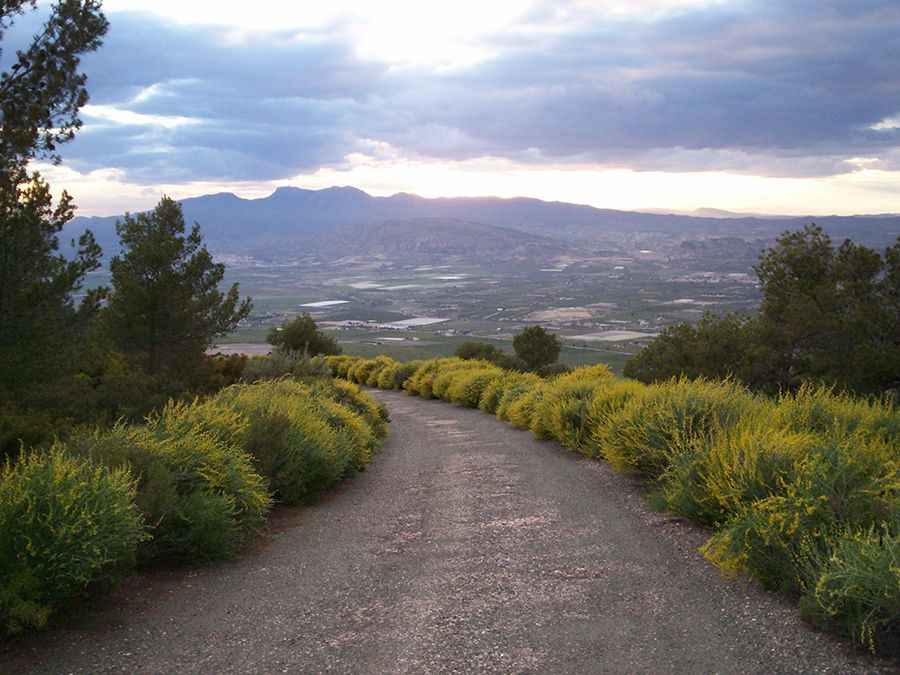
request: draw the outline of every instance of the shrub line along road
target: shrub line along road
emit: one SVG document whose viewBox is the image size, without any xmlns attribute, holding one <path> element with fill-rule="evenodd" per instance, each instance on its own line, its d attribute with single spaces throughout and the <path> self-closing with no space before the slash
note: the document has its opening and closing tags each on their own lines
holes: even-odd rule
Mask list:
<svg viewBox="0 0 900 675">
<path fill-rule="evenodd" d="M 317 505 L 290 513 L 292 521 L 263 546 L 230 563 L 130 580 L 96 611 L 63 627 L 0 650 L 0 673 L 127 673 L 426 672 L 890 672 L 893 665 L 853 653 L 841 643 L 804 625 L 791 601 L 762 591 L 747 579 L 727 580 L 695 551 L 706 537 L 702 530 L 647 508 L 635 483 L 599 463 L 582 460 L 553 443 L 542 443 L 479 412 L 389 392 L 376 392 L 392 410 L 391 436 L 371 468 Z"/>
</svg>

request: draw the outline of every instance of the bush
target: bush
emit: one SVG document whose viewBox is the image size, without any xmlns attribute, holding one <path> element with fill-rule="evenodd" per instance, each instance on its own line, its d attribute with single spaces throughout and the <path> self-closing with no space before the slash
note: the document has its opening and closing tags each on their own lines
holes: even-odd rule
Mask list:
<svg viewBox="0 0 900 675">
<path fill-rule="evenodd" d="M 900 443 L 900 411 L 887 400 L 863 399 L 835 392 L 832 388 L 822 386 L 802 385 L 796 393 L 780 395 L 775 412 L 774 423 L 794 431 L 808 431 L 839 436 L 857 432 L 867 436 L 881 436 Z"/>
<path fill-rule="evenodd" d="M 434 398 L 432 388 L 435 377 L 441 373 L 443 369 L 453 364 L 466 362 L 453 358 L 448 359 L 435 359 L 422 362 L 420 365 L 406 381 L 403 386 L 409 393 L 418 395 L 423 398 L 428 399 Z"/>
<path fill-rule="evenodd" d="M 895 523 L 893 528 L 875 526 L 861 530 L 851 530 L 840 536 L 831 549 L 828 558 L 822 561 L 820 572 L 814 588 L 804 598 L 802 604 L 805 613 L 813 619 L 839 629 L 859 644 L 867 646 L 871 651 L 894 656 L 900 655 L 900 525 Z"/>
<path fill-rule="evenodd" d="M 721 525 L 747 505 L 767 498 L 776 493 L 793 474 L 795 461 L 812 452 L 817 442 L 816 436 L 808 433 L 798 433 L 771 425 L 769 416 L 762 413 L 756 416 L 743 419 L 734 427 L 716 435 L 710 444 L 702 440 L 687 449 L 683 460 L 670 475 L 663 488 L 666 504 L 673 511 L 710 524 Z"/>
<path fill-rule="evenodd" d="M 588 431 L 587 437 L 583 438 L 582 452 L 588 456 L 596 458 L 605 456 L 603 450 L 606 445 L 606 436 L 613 423 L 613 417 L 621 411 L 632 398 L 643 393 L 645 386 L 631 380 L 616 380 L 595 389 L 585 407 L 585 424 Z"/>
<path fill-rule="evenodd" d="M 432 389 L 433 396 L 449 401 L 450 399 L 449 391 L 454 382 L 460 377 L 477 370 L 492 369 L 492 365 L 484 361 L 454 359 L 442 365 L 440 372 L 436 374 L 433 382 Z"/>
<path fill-rule="evenodd" d="M 377 387 L 380 373 L 385 369 L 394 366 L 397 362 L 387 356 L 379 356 L 374 359 L 374 364 L 368 372 L 365 381 L 359 383 L 371 387 Z"/>
<path fill-rule="evenodd" d="M 511 374 L 497 406 L 495 415 L 500 419 L 505 421 L 509 421 L 509 413 L 511 408 L 519 398 L 525 395 L 535 387 L 539 386 L 543 382 L 539 376 L 529 373 L 525 373 L 517 374 Z"/>
<path fill-rule="evenodd" d="M 555 439 L 568 448 L 589 455 L 591 431 L 588 425 L 587 408 L 591 399 L 598 388 L 610 386 L 616 380 L 606 365 L 602 365 L 580 368 L 557 378 L 546 386 L 544 395 L 534 414 L 532 426 L 538 429 L 541 434 Z"/>
<path fill-rule="evenodd" d="M 389 390 L 397 388 L 395 384 L 396 375 L 402 364 L 395 362 L 382 368 L 378 375 L 376 386 L 380 389 Z"/>
<path fill-rule="evenodd" d="M 216 402 L 230 407 L 247 417 L 251 431 L 242 446 L 251 457 L 255 468 L 268 478 L 276 498 L 283 503 L 295 503 L 314 500 L 321 492 L 337 483 L 352 468 L 361 468 L 369 461 L 374 446 L 375 432 L 363 422 L 363 417 L 340 405 L 337 399 L 362 401 L 359 391 L 336 384 L 330 398 L 323 393 L 326 385 L 318 383 L 314 388 L 291 380 L 277 380 L 253 385 L 238 385 L 222 391 L 215 398 Z M 371 405 L 365 405 L 364 415 L 376 415 Z"/>
<path fill-rule="evenodd" d="M 5 632 L 16 633 L 30 627 L 43 627 L 54 611 L 93 586 L 110 583 L 134 562 L 136 548 L 143 537 L 141 517 L 133 503 L 135 485 L 127 470 L 111 470 L 66 455 L 63 447 L 57 443 L 47 454 L 30 453 L 13 466 L 8 462 L 0 472 L 0 624 Z"/>
<path fill-rule="evenodd" d="M 672 466 L 679 454 L 689 452 L 693 443 L 710 441 L 715 433 L 733 426 L 741 417 L 754 414 L 760 402 L 740 386 L 731 382 L 692 381 L 682 379 L 660 384 L 647 386 L 641 393 L 631 398 L 620 411 L 609 418 L 608 427 L 604 430 L 602 452 L 615 469 L 636 471 L 653 480 L 660 479 Z"/>
<path fill-rule="evenodd" d="M 156 542 L 156 535 L 175 525 L 174 514 L 179 497 L 174 471 L 155 450 L 157 445 L 147 434 L 140 429 L 118 424 L 109 430 L 81 430 L 73 435 L 66 444 L 66 452 L 76 457 L 104 466 L 113 471 L 128 471 L 135 480 L 136 490 L 134 501 L 142 516 L 147 535 L 138 550 L 138 560 L 143 563 L 165 555 L 158 545 L 165 541 L 165 534 Z"/>
<path fill-rule="evenodd" d="M 33 447 L 51 443 L 55 436 L 67 433 L 71 426 L 71 420 L 61 419 L 56 415 L 48 411 L 22 410 L 11 404 L 0 405 L 0 464 L 8 458 L 13 459 L 18 456 L 22 447 Z"/>
<path fill-rule="evenodd" d="M 501 371 L 500 375 L 489 382 L 482 393 L 478 406 L 481 411 L 492 415 L 496 413 L 497 408 L 504 393 L 513 376 L 510 372 Z"/>
<path fill-rule="evenodd" d="M 407 362 L 401 363 L 394 373 L 393 388 L 398 389 L 404 389 L 406 381 L 413 375 L 424 362 L 421 360 L 415 360 Z"/>
<path fill-rule="evenodd" d="M 340 404 L 361 416 L 367 423 L 377 438 L 384 438 L 387 434 L 387 423 L 389 419 L 386 408 L 382 406 L 371 397 L 362 391 L 359 386 L 347 381 L 337 380 L 316 382 L 313 386 L 313 390 L 316 395 L 323 396 Z"/>
<path fill-rule="evenodd" d="M 330 367 L 333 376 L 346 379 L 348 376 L 348 371 L 350 367 L 354 365 L 359 361 L 358 357 L 343 355 L 338 356 L 326 356 L 325 359 L 326 364 Z"/>
<path fill-rule="evenodd" d="M 190 403 L 170 402 L 163 410 L 148 418 L 146 427 L 131 427 L 119 424 L 108 430 L 76 433 L 70 440 L 68 448 L 71 453 L 89 458 L 112 468 L 127 467 L 137 480 L 136 503 L 144 515 L 150 537 L 141 547 L 140 558 L 144 562 L 160 559 L 183 561 L 223 559 L 233 556 L 243 543 L 262 526 L 271 503 L 267 483 L 253 468 L 249 458 L 241 449 L 249 432 L 249 422 L 245 417 L 212 399 Z"/>
<path fill-rule="evenodd" d="M 353 471 L 362 471 L 371 461 L 375 451 L 379 446 L 379 442 L 370 425 L 358 414 L 337 402 L 324 397 L 319 397 L 315 399 L 323 418 L 331 427 L 335 431 L 338 442 L 341 447 L 339 452 L 335 453 L 335 467 L 341 477 Z"/>
<path fill-rule="evenodd" d="M 502 377 L 502 371 L 495 367 L 488 367 L 461 372 L 454 380 L 448 389 L 447 395 L 452 402 L 472 409 L 478 407 L 483 393 L 489 384 Z"/>
<path fill-rule="evenodd" d="M 202 418 L 217 409 L 207 403 L 195 406 L 169 406 L 162 415 L 150 419 L 148 427 L 129 427 L 118 425 L 110 430 L 79 434 L 70 441 L 70 451 L 113 467 L 127 466 L 137 479 L 138 492 L 136 502 L 144 514 L 151 538 L 142 546 L 140 559 L 145 562 L 157 559 L 184 561 L 224 559 L 233 556 L 244 542 L 262 527 L 271 502 L 266 481 L 253 469 L 249 457 L 236 445 L 230 442 L 236 432 L 231 423 L 231 410 L 217 408 L 223 419 L 220 425 L 207 419 L 205 427 Z"/>
<path fill-rule="evenodd" d="M 547 438 L 539 424 L 532 425 L 535 412 L 542 399 L 545 392 L 545 384 L 542 382 L 532 386 L 509 405 L 507 412 L 508 421 L 515 427 L 521 429 L 530 429 L 539 438 Z"/>
<path fill-rule="evenodd" d="M 561 348 L 561 344 L 557 336 L 547 331 L 542 326 L 532 326 L 522 330 L 521 332 L 514 336 L 513 345 L 516 356 L 524 362 L 530 370 L 535 371 L 556 362 Z"/>
<path fill-rule="evenodd" d="M 367 385 L 370 374 L 374 371 L 380 371 L 386 364 L 384 360 L 372 359 L 361 359 L 354 364 L 348 371 L 348 379 L 360 385 Z"/>
<path fill-rule="evenodd" d="M 550 379 L 572 372 L 573 369 L 568 365 L 560 363 L 552 363 L 540 367 L 535 371 L 541 378 Z"/>
<path fill-rule="evenodd" d="M 302 352 L 294 352 L 276 348 L 269 356 L 255 356 L 246 361 L 241 380 L 248 383 L 291 376 L 302 379 L 307 378 L 328 377 L 332 376 L 332 368 L 323 356 L 311 357 Z"/>
<path fill-rule="evenodd" d="M 737 504 L 733 515 L 708 544 L 706 550 L 710 558 L 725 567 L 741 567 L 753 573 L 768 587 L 797 592 L 809 591 L 815 584 L 816 565 L 810 563 L 810 557 L 827 556 L 832 540 L 848 527 L 864 529 L 889 521 L 892 514 L 900 513 L 900 497 L 896 489 L 900 482 L 900 467 L 891 458 L 897 449 L 882 440 L 865 440 L 857 435 L 838 439 L 811 435 L 812 440 L 799 456 L 784 467 L 775 487 L 768 496 Z"/>
<path fill-rule="evenodd" d="M 291 355 L 283 352 L 274 352 L 266 356 L 251 356 L 245 365 L 242 375 L 242 381 L 249 383 L 282 377 L 289 375 L 293 367 L 293 359 Z"/>
</svg>

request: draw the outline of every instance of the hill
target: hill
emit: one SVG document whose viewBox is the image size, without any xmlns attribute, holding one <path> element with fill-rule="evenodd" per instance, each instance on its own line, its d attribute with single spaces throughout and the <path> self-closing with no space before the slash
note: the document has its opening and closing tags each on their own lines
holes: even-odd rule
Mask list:
<svg viewBox="0 0 900 675">
<path fill-rule="evenodd" d="M 850 238 L 869 245 L 884 246 L 900 235 L 900 215 L 880 215 L 777 218 L 730 215 L 717 217 L 623 211 L 527 198 L 424 198 L 402 192 L 388 197 L 375 197 L 353 187 L 333 187 L 317 191 L 284 186 L 266 198 L 244 199 L 228 192 L 182 200 L 187 222 L 200 222 L 210 248 L 220 252 L 276 256 L 300 247 L 326 255 L 340 253 L 329 248 L 329 243 L 363 241 L 372 248 L 395 246 L 385 238 L 402 233 L 415 241 L 406 245 L 435 248 L 461 246 L 461 237 L 498 237 L 497 227 L 556 241 L 556 247 L 566 247 L 578 242 L 599 242 L 613 235 L 636 233 L 657 233 L 670 236 L 736 236 L 762 239 L 815 221 L 837 239 Z M 76 218 L 65 228 L 66 239 L 90 227 L 106 251 L 115 250 L 115 224 L 119 217 L 93 218 Z M 534 245 L 535 239 L 516 239 L 514 247 Z M 474 232 L 477 223 L 494 229 Z M 513 232 L 504 232 L 501 238 L 515 239 Z M 421 237 L 412 223 L 421 223 Z M 389 223 L 393 225 L 371 229 Z"/>
</svg>

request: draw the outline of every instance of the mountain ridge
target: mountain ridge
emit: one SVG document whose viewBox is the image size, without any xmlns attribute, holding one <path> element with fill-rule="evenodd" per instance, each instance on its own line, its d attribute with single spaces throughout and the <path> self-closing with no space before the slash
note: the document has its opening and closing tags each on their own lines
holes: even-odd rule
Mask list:
<svg viewBox="0 0 900 675">
<path fill-rule="evenodd" d="M 260 252 L 307 245 L 339 227 L 367 227 L 391 221 L 413 223 L 425 219 L 443 219 L 450 235 L 456 223 L 466 223 L 471 235 L 474 224 L 503 228 L 569 243 L 594 241 L 610 234 L 657 233 L 671 235 L 773 237 L 785 230 L 798 228 L 810 222 L 817 222 L 836 238 L 847 237 L 870 244 L 885 245 L 900 233 L 900 216 L 890 215 L 764 217 L 725 212 L 719 217 L 616 210 L 558 201 L 546 201 L 529 197 L 451 197 L 429 198 L 402 192 L 387 197 L 374 196 L 352 186 L 335 186 L 318 190 L 283 185 L 265 197 L 247 199 L 230 192 L 222 192 L 180 200 L 188 223 L 199 222 L 211 249 L 223 252 Z M 75 237 L 86 228 L 91 228 L 106 251 L 116 249 L 115 223 L 121 216 L 75 218 L 65 227 L 64 236 Z M 415 228 L 408 228 L 406 236 L 415 236 Z M 436 236 L 432 227 L 428 237 Z"/>
</svg>

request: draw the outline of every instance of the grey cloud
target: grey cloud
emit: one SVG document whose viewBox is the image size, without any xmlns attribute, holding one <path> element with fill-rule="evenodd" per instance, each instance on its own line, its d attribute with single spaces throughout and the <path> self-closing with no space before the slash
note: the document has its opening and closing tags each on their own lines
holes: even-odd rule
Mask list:
<svg viewBox="0 0 900 675">
<path fill-rule="evenodd" d="M 725 170 L 769 175 L 822 176 L 856 170 L 849 157 L 877 157 L 880 167 L 896 168 L 900 142 L 898 130 L 871 131 L 870 126 L 900 111 L 900 9 L 895 0 L 800 0 L 789 2 L 735 2 L 675 12 L 652 21 L 635 18 L 584 18 L 561 33 L 531 31 L 528 26 L 486 39 L 497 54 L 485 63 L 457 71 L 395 69 L 359 59 L 340 26 L 304 36 L 285 31 L 250 35 L 238 41 L 221 29 L 174 25 L 148 15 L 113 14 L 106 46 L 85 60 L 94 104 L 115 106 L 146 115 L 185 116 L 200 123 L 168 129 L 146 125 L 94 125 L 65 150 L 66 160 L 81 169 L 115 166 L 139 182 L 210 179 L 261 180 L 285 177 L 324 166 L 341 166 L 347 153 L 365 151 L 365 138 L 389 142 L 405 155 L 437 159 L 468 159 L 491 155 L 526 162 L 588 162 L 646 170 Z M 553 14 L 550 2 L 530 14 L 535 23 Z M 152 85 L 154 94 L 134 99 Z"/>
</svg>

